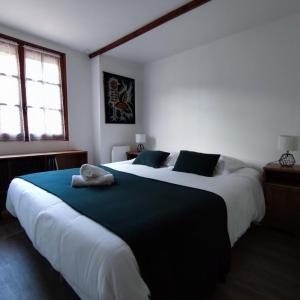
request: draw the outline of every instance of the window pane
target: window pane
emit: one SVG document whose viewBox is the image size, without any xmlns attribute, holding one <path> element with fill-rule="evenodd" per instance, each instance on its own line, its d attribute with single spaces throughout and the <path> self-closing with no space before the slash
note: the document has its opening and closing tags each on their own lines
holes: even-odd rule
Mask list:
<svg viewBox="0 0 300 300">
<path fill-rule="evenodd" d="M 9 134 L 9 135 L 14 137 L 22 132 L 21 120 L 20 109 L 19 107 L 11 106 L 6 106 L 0 105 L 0 134 Z"/>
<path fill-rule="evenodd" d="M 33 80 L 41 80 L 43 79 L 42 64 L 42 54 L 39 52 L 33 51 L 26 49 L 25 52 L 26 75 L 26 78 L 29 78 Z"/>
<path fill-rule="evenodd" d="M 28 113 L 28 119 L 29 135 L 35 139 L 38 138 L 45 138 L 45 136 L 64 135 L 63 106 L 63 101 L 61 89 L 60 62 L 60 56 L 53 54 L 26 47 L 25 48 L 26 85 Z"/>
<path fill-rule="evenodd" d="M 17 53 L 17 46 L 1 41 L 0 42 L 0 73 L 3 73 L 7 75 L 13 75 L 18 76 L 19 71 L 18 73 Z"/>
<path fill-rule="evenodd" d="M 30 134 L 33 134 L 37 136 L 40 136 L 46 133 L 45 126 L 45 116 L 44 111 L 43 109 L 35 108 L 28 108 L 28 125 Z"/>
<path fill-rule="evenodd" d="M 43 84 L 39 82 L 31 81 L 26 80 L 26 86 L 27 104 L 28 106 L 37 107 L 44 107 L 44 101 Z"/>
<path fill-rule="evenodd" d="M 61 97 L 60 86 L 45 84 L 44 87 L 45 103 L 45 107 L 48 108 L 56 109 L 61 110 L 62 106 L 62 101 Z"/>
<path fill-rule="evenodd" d="M 48 55 L 44 55 L 43 58 L 43 80 L 50 83 L 59 84 L 60 82 L 60 74 L 59 70 L 60 70 L 59 62 L 59 58 L 50 56 Z"/>
<path fill-rule="evenodd" d="M 0 74 L 0 103 L 5 103 L 11 105 L 19 105 L 20 103 L 20 92 L 19 79 L 13 77 L 1 76 Z"/>
<path fill-rule="evenodd" d="M 18 51 L 17 45 L 4 40 L 0 40 L 0 110 L 0 134 L 2 139 L 4 133 L 6 135 L 5 139 L 15 139 L 17 135 L 21 134 L 23 130 L 22 122 L 21 105 L 20 87 L 19 80 L 19 68 L 17 59 Z"/>
<path fill-rule="evenodd" d="M 62 135 L 63 133 L 63 127 L 62 120 L 62 116 L 60 111 L 52 110 L 46 110 L 46 131 L 47 135 Z"/>
</svg>

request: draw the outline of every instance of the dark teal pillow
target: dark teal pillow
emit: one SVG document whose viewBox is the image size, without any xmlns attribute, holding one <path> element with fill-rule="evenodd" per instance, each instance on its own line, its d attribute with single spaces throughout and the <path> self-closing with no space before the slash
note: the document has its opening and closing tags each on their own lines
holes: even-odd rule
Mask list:
<svg viewBox="0 0 300 300">
<path fill-rule="evenodd" d="M 170 153 L 161 151 L 159 151 L 143 150 L 137 157 L 134 161 L 133 164 L 137 164 L 149 166 L 155 168 L 159 168 L 163 163 Z"/>
<path fill-rule="evenodd" d="M 189 151 L 185 151 L 181 150 L 180 153 L 175 165 L 173 169 L 173 171 L 177 171 L 196 174 L 209 177 L 213 176 L 213 173 L 218 161 L 221 155 L 217 154 L 208 154 Z"/>
</svg>

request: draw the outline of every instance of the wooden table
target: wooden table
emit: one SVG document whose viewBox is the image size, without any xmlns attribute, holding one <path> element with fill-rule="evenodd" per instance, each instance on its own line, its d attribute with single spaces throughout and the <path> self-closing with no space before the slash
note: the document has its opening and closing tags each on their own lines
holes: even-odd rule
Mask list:
<svg viewBox="0 0 300 300">
<path fill-rule="evenodd" d="M 11 181 L 14 177 L 30 173 L 38 172 L 61 169 L 80 167 L 82 164 L 87 163 L 88 157 L 88 152 L 79 150 L 70 150 L 66 151 L 46 152 L 38 153 L 34 153 L 11 155 L 4 155 L 0 156 L 0 214 L 3 209 L 7 191 L 9 185 Z"/>
</svg>

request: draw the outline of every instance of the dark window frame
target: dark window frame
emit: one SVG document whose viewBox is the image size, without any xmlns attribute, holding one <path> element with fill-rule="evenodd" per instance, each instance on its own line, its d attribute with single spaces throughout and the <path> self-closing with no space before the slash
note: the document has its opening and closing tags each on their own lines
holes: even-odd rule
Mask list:
<svg viewBox="0 0 300 300">
<path fill-rule="evenodd" d="M 0 134 L 0 142 L 13 141 L 23 141 L 27 142 L 34 141 L 43 141 L 50 140 L 65 141 L 69 141 L 68 111 L 67 94 L 67 83 L 66 60 L 66 54 L 58 51 L 54 50 L 16 38 L 0 33 L 0 38 L 17 43 L 18 50 L 19 74 L 20 79 L 21 99 L 21 106 L 24 134 L 24 136 L 17 136 L 14 140 L 6 134 Z M 50 53 L 57 54 L 60 58 L 60 68 L 62 96 L 63 124 L 63 135 L 57 136 L 53 136 L 43 135 L 39 138 L 35 138 L 34 136 L 30 136 L 28 125 L 27 107 L 26 90 L 25 65 L 25 55 L 24 46 L 29 46 L 29 47 Z"/>
</svg>

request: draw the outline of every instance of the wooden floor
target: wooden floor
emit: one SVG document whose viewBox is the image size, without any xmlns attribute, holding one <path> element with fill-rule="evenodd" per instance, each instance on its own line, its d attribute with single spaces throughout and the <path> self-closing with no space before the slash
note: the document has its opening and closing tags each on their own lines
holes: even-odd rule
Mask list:
<svg viewBox="0 0 300 300">
<path fill-rule="evenodd" d="M 297 238 L 263 227 L 252 227 L 236 245 L 233 250 L 231 271 L 228 275 L 225 284 L 220 284 L 215 291 L 207 300 L 300 300 L 300 242 Z M 17 221 L 9 219 L 0 219 L 0 299 L 28 299 L 32 300 L 49 299 L 79 299 L 68 285 L 51 267 L 49 263 L 34 249 Z"/>
<path fill-rule="evenodd" d="M 232 250 L 232 259 L 231 270 L 226 279 L 226 283 L 218 286 L 217 290 L 211 296 L 208 300 L 292 300 L 300 299 L 300 239 L 293 236 L 264 227 L 253 226 L 237 243 Z"/>
</svg>

